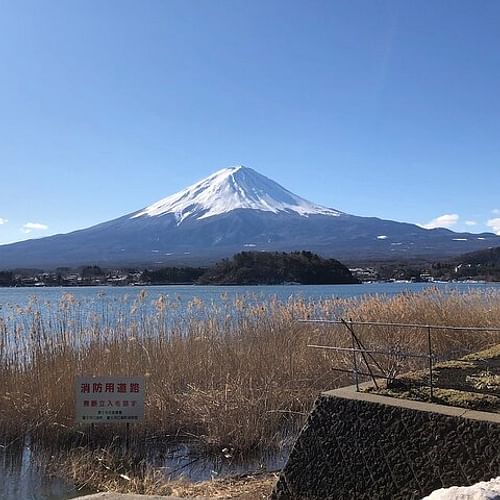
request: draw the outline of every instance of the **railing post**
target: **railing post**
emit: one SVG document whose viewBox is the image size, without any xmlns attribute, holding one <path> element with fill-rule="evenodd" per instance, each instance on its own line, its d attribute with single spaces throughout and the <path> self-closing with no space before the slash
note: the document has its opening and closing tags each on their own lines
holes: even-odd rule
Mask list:
<svg viewBox="0 0 500 500">
<path fill-rule="evenodd" d="M 432 402 L 434 398 L 433 389 L 433 361 L 432 340 L 432 336 L 431 327 L 429 326 L 427 327 L 428 339 L 428 346 L 429 368 L 429 374 L 430 394 L 430 398 Z"/>
<path fill-rule="evenodd" d="M 351 334 L 352 341 L 353 355 L 353 364 L 354 380 L 356 387 L 356 391 L 359 392 L 359 379 L 358 374 L 357 359 L 356 354 L 357 356 L 357 352 L 355 351 L 356 347 L 356 342 L 354 333 L 353 328 L 352 319 L 350 319 L 349 322 L 350 326 L 349 330 Z"/>
</svg>

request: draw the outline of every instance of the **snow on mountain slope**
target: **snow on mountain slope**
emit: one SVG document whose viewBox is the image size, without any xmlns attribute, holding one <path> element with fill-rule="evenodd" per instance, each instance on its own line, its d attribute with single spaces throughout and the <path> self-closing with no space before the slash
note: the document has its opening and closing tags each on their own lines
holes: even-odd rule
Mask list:
<svg viewBox="0 0 500 500">
<path fill-rule="evenodd" d="M 276 213 L 283 212 L 292 212 L 305 217 L 309 215 L 320 215 L 337 216 L 343 214 L 340 211 L 314 204 L 292 193 L 270 179 L 258 173 L 253 169 L 241 166 L 235 166 L 222 169 L 204 179 L 181 191 L 165 198 L 133 214 L 132 218 L 161 216 L 167 214 L 174 214 L 178 225 L 188 218 L 203 219 L 238 209 L 250 209 Z"/>
<path fill-rule="evenodd" d="M 0 269 L 31 268 L 54 268 L 60 266 L 98 265 L 113 266 L 208 264 L 250 248 L 256 251 L 282 251 L 309 250 L 325 256 L 352 260 L 397 259 L 446 257 L 500 246 L 500 237 L 490 233 L 475 234 L 455 233 L 447 229 L 425 229 L 415 225 L 379 219 L 375 217 L 359 217 L 312 203 L 288 191 L 275 182 L 246 167 L 231 167 L 219 171 L 188 188 L 148 207 L 96 225 L 69 233 L 4 245 L 0 245 Z"/>
</svg>

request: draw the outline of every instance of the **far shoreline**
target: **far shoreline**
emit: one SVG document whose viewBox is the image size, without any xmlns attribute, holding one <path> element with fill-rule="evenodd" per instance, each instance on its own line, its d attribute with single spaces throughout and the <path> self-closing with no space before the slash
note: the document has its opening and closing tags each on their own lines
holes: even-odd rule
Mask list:
<svg viewBox="0 0 500 500">
<path fill-rule="evenodd" d="M 100 284 L 94 285 L 90 284 L 80 285 L 35 285 L 18 286 L 0 285 L 0 289 L 31 290 L 50 289 L 125 289 L 129 288 L 134 289 L 170 287 L 213 288 L 211 287 L 224 288 L 233 288 L 240 287 L 251 288 L 274 287 L 295 287 L 299 288 L 307 287 L 356 286 L 371 285 L 375 286 L 380 285 L 426 285 L 430 286 L 451 285 L 492 285 L 493 287 L 500 286 L 500 281 L 467 281 L 462 281 L 370 281 L 355 283 L 324 283 L 320 284 L 284 283 L 268 284 L 270 283 L 215 283 L 211 284 L 181 283 L 159 283 L 114 285 Z"/>
</svg>

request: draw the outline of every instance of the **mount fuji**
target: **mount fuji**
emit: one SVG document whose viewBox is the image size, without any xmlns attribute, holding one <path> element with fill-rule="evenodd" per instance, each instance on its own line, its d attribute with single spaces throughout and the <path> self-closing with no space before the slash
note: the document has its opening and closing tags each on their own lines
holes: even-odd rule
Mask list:
<svg viewBox="0 0 500 500">
<path fill-rule="evenodd" d="M 475 234 L 454 232 L 447 229 L 425 229 L 416 225 L 369 217 L 360 217 L 310 202 L 291 192 L 272 180 L 247 167 L 235 166 L 220 170 L 187 188 L 135 212 L 89 228 L 68 233 L 0 246 L 0 269 L 25 268 L 48 268 L 94 264 L 109 266 L 202 264 L 209 263 L 243 250 L 268 251 L 308 250 L 347 261 L 375 259 L 406 259 L 450 256 L 500 245 L 500 237 L 491 233 Z"/>
</svg>

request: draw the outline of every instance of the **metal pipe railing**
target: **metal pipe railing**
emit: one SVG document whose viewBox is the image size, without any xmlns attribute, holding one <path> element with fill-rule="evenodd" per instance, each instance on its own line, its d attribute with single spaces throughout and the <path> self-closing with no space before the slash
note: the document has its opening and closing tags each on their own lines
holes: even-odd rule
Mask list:
<svg viewBox="0 0 500 500">
<path fill-rule="evenodd" d="M 430 399 L 434 400 L 434 376 L 433 361 L 439 358 L 433 353 L 433 341 L 432 330 L 472 331 L 477 332 L 500 332 L 500 327 L 468 327 L 422 324 L 364 321 L 317 319 L 299 319 L 298 323 L 327 324 L 336 324 L 345 326 L 352 338 L 352 347 L 331 346 L 314 344 L 308 344 L 307 347 L 330 350 L 341 352 L 352 353 L 353 370 L 336 367 L 331 369 L 336 371 L 352 373 L 357 390 L 359 390 L 359 375 L 371 377 L 378 389 L 376 378 L 394 380 L 394 376 L 389 376 L 372 355 L 382 355 L 406 358 L 413 358 L 428 359 Z M 412 353 L 391 349 L 387 350 L 373 349 L 366 349 L 361 340 L 358 333 L 354 330 L 353 326 L 365 326 L 420 329 L 425 330 L 427 334 L 427 353 Z M 358 368 L 357 354 L 361 354 L 362 359 L 369 373 L 363 371 Z M 367 355 L 382 374 L 375 374 L 368 360 Z M 461 389 L 469 393 L 469 389 Z"/>
<path fill-rule="evenodd" d="M 496 326 L 492 327 L 468 327 L 450 326 L 440 325 L 422 324 L 400 323 L 381 322 L 361 321 L 349 321 L 350 324 L 355 325 L 381 326 L 428 329 L 429 328 L 439 330 L 475 331 L 492 332 L 500 332 L 500 327 Z M 314 323 L 337 324 L 344 324 L 344 320 L 309 319 L 299 319 L 298 322 L 303 323 Z"/>
</svg>

